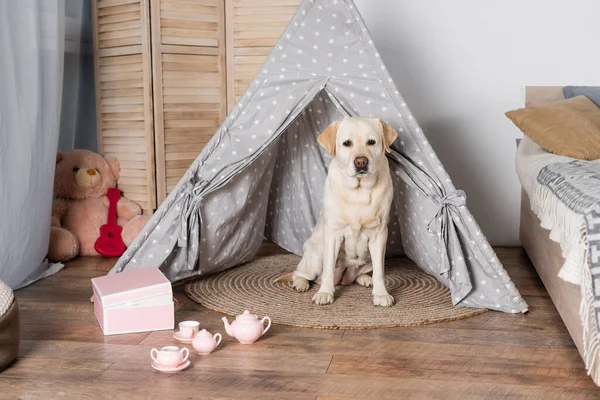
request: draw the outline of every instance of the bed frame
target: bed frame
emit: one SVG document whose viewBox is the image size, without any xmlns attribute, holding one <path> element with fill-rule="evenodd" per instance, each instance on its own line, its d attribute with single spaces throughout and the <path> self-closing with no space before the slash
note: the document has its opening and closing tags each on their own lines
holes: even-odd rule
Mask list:
<svg viewBox="0 0 600 400">
<path fill-rule="evenodd" d="M 541 222 L 530 207 L 530 200 L 526 192 L 522 189 L 521 194 L 520 229 L 520 240 L 558 311 L 583 359 L 582 324 L 579 315 L 579 309 L 581 298 L 580 287 L 559 278 L 558 274 L 564 262 L 560 245 L 550 239 L 548 230 L 541 227 Z M 563 87 L 526 87 L 526 106 L 564 100 L 562 91 Z"/>
</svg>

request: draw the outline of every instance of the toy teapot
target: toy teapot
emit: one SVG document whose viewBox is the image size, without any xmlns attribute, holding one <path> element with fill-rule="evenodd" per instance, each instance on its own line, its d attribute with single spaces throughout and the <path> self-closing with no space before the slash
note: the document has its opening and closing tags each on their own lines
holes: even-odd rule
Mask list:
<svg viewBox="0 0 600 400">
<path fill-rule="evenodd" d="M 270 328 L 271 324 L 270 317 L 266 316 L 260 319 L 255 315 L 246 310 L 243 314 L 237 315 L 235 320 L 230 325 L 226 317 L 222 317 L 227 335 L 234 337 L 242 344 L 249 344 L 253 343 L 265 333 Z M 264 329 L 264 321 L 268 320 L 268 325 Z"/>
<path fill-rule="evenodd" d="M 203 329 L 197 333 L 193 340 L 192 345 L 199 355 L 207 355 L 211 353 L 220 343 L 222 339 L 222 336 L 219 332 L 213 335 L 205 329 Z"/>
</svg>

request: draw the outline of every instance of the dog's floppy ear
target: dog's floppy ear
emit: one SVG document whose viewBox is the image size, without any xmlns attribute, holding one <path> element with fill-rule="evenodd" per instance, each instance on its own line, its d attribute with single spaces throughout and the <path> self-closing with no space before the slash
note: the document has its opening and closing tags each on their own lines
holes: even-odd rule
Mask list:
<svg viewBox="0 0 600 400">
<path fill-rule="evenodd" d="M 382 133 L 383 143 L 385 151 L 389 152 L 389 149 L 391 145 L 396 139 L 398 137 L 398 133 L 384 121 L 380 120 L 379 122 L 380 122 Z"/>
<path fill-rule="evenodd" d="M 318 137 L 317 140 L 320 145 L 327 150 L 330 156 L 333 156 L 335 153 L 337 132 L 341 121 L 335 121 L 328 126 Z"/>
</svg>

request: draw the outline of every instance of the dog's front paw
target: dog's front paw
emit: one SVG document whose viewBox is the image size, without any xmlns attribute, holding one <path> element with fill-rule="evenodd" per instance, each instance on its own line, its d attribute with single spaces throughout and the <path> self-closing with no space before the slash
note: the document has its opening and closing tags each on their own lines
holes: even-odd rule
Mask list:
<svg viewBox="0 0 600 400">
<path fill-rule="evenodd" d="M 292 286 L 294 287 L 297 292 L 306 292 L 309 288 L 310 286 L 309 281 L 303 278 L 296 278 L 293 282 Z"/>
<path fill-rule="evenodd" d="M 333 303 L 334 297 L 332 293 L 322 292 L 319 291 L 314 295 L 312 299 L 315 304 L 320 305 L 325 305 Z"/>
<path fill-rule="evenodd" d="M 394 299 L 391 295 L 387 294 L 383 295 L 374 295 L 373 298 L 373 302 L 375 306 L 390 307 L 394 304 Z"/>
<path fill-rule="evenodd" d="M 372 277 L 368 275 L 364 274 L 359 276 L 356 278 L 356 283 L 357 283 L 362 286 L 367 287 L 371 287 L 372 285 Z"/>
</svg>

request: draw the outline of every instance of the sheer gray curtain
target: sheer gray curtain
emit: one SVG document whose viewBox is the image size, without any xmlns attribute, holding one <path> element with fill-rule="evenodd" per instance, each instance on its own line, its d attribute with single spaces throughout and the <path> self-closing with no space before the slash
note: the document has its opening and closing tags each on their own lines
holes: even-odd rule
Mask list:
<svg viewBox="0 0 600 400">
<path fill-rule="evenodd" d="M 88 149 L 97 152 L 95 105 L 94 62 L 93 57 L 93 39 L 90 0 L 65 0 L 65 36 L 64 63 L 61 122 L 58 149 L 64 151 L 75 149 Z"/>
<path fill-rule="evenodd" d="M 53 176 L 60 129 L 65 41 L 65 0 L 1 0 L 0 5 L 0 279 L 6 282 L 11 288 L 16 289 L 59 270 L 62 264 L 49 265 L 45 257 L 48 246 L 53 188 Z"/>
</svg>

